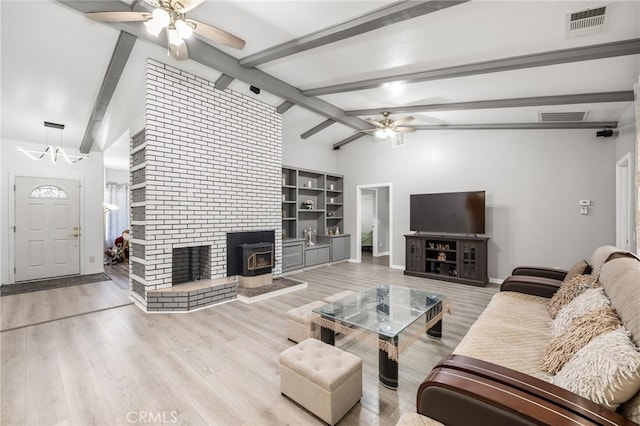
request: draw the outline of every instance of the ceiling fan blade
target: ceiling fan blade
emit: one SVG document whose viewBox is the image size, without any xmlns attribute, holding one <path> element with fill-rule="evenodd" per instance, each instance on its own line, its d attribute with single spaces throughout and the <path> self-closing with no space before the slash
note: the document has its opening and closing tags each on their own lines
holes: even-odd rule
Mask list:
<svg viewBox="0 0 640 426">
<path fill-rule="evenodd" d="M 178 46 L 172 45 L 174 44 L 169 43 L 169 50 L 172 57 L 177 60 L 181 61 L 188 60 L 188 51 L 185 41 Z"/>
<path fill-rule="evenodd" d="M 411 116 L 406 116 L 408 117 L 404 117 L 397 120 L 392 124 L 395 126 L 397 126 L 405 124 L 415 119 Z"/>
<path fill-rule="evenodd" d="M 225 31 L 207 24 L 202 23 L 188 18 L 186 21 L 194 26 L 194 32 L 199 35 L 215 42 L 220 43 L 240 50 L 245 46 L 245 41 Z"/>
<path fill-rule="evenodd" d="M 182 13 L 186 13 L 200 5 L 205 0 L 171 0 L 171 4 L 173 8 Z"/>
<path fill-rule="evenodd" d="M 399 132 L 404 132 L 402 133 L 409 132 L 415 132 L 416 130 L 415 128 L 411 127 L 403 126 L 399 126 L 401 127 L 394 127 L 393 130 Z"/>
<path fill-rule="evenodd" d="M 384 125 L 377 121 L 371 118 L 368 118 L 363 120 L 379 128 L 384 128 Z"/>
<path fill-rule="evenodd" d="M 121 12 L 92 12 L 86 13 L 86 16 L 94 20 L 101 22 L 127 22 L 146 21 L 151 18 L 151 14 L 147 12 L 134 12 L 125 11 Z"/>
<path fill-rule="evenodd" d="M 376 128 L 377 129 L 369 129 L 359 130 L 355 130 L 354 133 L 365 133 L 376 132 L 380 130 Z"/>
<path fill-rule="evenodd" d="M 160 0 L 144 0 L 145 2 L 155 8 L 161 7 L 162 6 Z"/>
</svg>

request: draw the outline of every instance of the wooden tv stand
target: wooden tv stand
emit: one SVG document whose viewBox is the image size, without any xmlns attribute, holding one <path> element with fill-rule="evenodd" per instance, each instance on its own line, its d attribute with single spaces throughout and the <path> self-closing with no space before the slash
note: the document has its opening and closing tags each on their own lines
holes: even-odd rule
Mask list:
<svg viewBox="0 0 640 426">
<path fill-rule="evenodd" d="M 489 237 L 481 237 L 418 233 L 405 235 L 406 243 L 406 258 L 404 275 L 409 275 L 448 281 L 477 286 L 485 286 L 488 281 L 487 268 L 487 249 Z"/>
</svg>

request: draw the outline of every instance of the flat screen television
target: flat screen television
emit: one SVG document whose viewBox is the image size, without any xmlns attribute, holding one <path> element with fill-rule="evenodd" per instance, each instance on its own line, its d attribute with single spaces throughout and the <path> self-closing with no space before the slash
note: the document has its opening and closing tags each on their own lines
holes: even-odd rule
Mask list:
<svg viewBox="0 0 640 426">
<path fill-rule="evenodd" d="M 438 193 L 426 194 L 410 194 L 410 230 L 419 232 L 485 234 L 485 191 Z"/>
</svg>

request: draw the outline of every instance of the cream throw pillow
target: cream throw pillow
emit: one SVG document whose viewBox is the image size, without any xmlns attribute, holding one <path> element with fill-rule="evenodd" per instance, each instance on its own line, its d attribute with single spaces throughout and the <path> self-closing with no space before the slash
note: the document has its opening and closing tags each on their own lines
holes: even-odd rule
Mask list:
<svg viewBox="0 0 640 426">
<path fill-rule="evenodd" d="M 597 310 L 602 308 L 611 306 L 611 302 L 606 296 L 602 288 L 598 287 L 585 290 L 584 292 L 576 297 L 558 311 L 556 318 L 551 322 L 551 336 L 555 337 L 564 332 L 574 319 L 586 314 L 591 311 Z"/>
<path fill-rule="evenodd" d="M 593 311 L 574 319 L 564 332 L 553 338 L 546 347 L 540 365 L 541 370 L 551 375 L 555 375 L 576 352 L 597 336 L 616 329 L 622 325 L 615 311 L 610 307 L 606 307 Z"/>
<path fill-rule="evenodd" d="M 596 278 L 590 275 L 584 275 L 578 274 L 563 282 L 557 292 L 551 297 L 548 310 L 549 314 L 552 319 L 556 317 L 559 310 L 587 289 L 597 287 L 599 284 L 596 279 Z"/>
<path fill-rule="evenodd" d="M 551 379 L 552 383 L 591 400 L 596 403 L 614 410 L 622 403 L 630 399 L 640 388 L 640 351 L 631 340 L 628 332 L 623 326 L 615 330 L 596 337 L 576 353 L 557 374 Z"/>
<path fill-rule="evenodd" d="M 563 282 L 565 282 L 573 278 L 574 276 L 587 273 L 587 269 L 590 269 L 589 265 L 586 260 L 581 260 L 574 265 L 568 270 L 567 274 L 564 279 Z"/>
</svg>

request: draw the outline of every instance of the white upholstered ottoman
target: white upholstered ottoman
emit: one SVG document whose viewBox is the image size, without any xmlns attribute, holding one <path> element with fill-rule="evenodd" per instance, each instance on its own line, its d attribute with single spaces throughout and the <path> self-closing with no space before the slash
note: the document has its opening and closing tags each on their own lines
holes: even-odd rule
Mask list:
<svg viewBox="0 0 640 426">
<path fill-rule="evenodd" d="M 316 339 L 310 338 L 303 341 L 281 353 L 279 357 L 281 392 L 329 424 L 334 425 L 359 401 L 362 395 L 362 361 L 359 357 Z"/>
<path fill-rule="evenodd" d="M 313 314 L 312 310 L 325 305 L 325 302 L 319 301 L 315 301 L 287 311 L 286 316 L 287 338 L 297 343 L 311 337 L 318 339 L 320 338 L 320 327 L 313 323 L 312 318 L 314 314 Z"/>
</svg>

